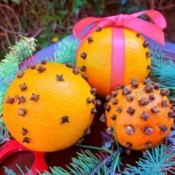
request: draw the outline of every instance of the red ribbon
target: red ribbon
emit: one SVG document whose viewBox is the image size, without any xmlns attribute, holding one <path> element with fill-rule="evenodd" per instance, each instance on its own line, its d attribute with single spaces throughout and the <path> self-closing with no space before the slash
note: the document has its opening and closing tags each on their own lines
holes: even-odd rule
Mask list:
<svg viewBox="0 0 175 175">
<path fill-rule="evenodd" d="M 113 36 L 112 51 L 113 51 L 112 56 L 112 68 L 111 73 L 112 77 L 111 88 L 112 88 L 117 85 L 123 85 L 124 77 L 124 45 L 125 47 L 123 27 L 131 29 L 150 38 L 154 40 L 160 44 L 164 45 L 164 32 L 162 31 L 166 26 L 166 22 L 163 16 L 160 12 L 153 10 L 148 10 L 146 11 L 140 12 L 132 14 L 122 14 L 114 16 L 106 17 L 102 18 L 88 17 L 79 21 L 74 27 L 73 29 L 73 33 L 77 38 L 81 40 L 86 38 L 89 34 L 95 31 L 97 27 L 105 28 L 108 27 L 112 27 L 113 32 Z M 141 15 L 145 15 L 149 17 L 153 23 L 144 20 L 139 18 Z M 116 65 L 118 68 L 118 66 L 122 69 L 116 69 Z M 116 53 L 121 53 L 119 54 Z"/>
</svg>

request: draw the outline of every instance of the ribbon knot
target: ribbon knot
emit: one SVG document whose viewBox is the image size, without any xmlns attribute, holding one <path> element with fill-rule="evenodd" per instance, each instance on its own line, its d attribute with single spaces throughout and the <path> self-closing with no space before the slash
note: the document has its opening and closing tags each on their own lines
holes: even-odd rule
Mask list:
<svg viewBox="0 0 175 175">
<path fill-rule="evenodd" d="M 116 15 L 115 18 L 115 26 L 119 27 L 123 27 L 123 19 L 124 15 L 122 14 L 118 15 Z"/>
<path fill-rule="evenodd" d="M 124 14 L 126 15 L 121 14 L 119 15 L 101 18 L 88 17 L 81 20 L 75 25 L 73 29 L 73 33 L 78 39 L 82 39 L 84 38 L 90 33 L 96 30 L 96 29 L 99 25 L 101 28 L 112 27 L 123 27 L 131 29 L 148 37 L 163 45 L 164 45 L 164 32 L 162 31 L 166 26 L 166 22 L 162 14 L 159 12 L 155 10 L 149 10 L 145 11 L 132 14 Z M 149 17 L 153 23 L 144 20 L 139 18 L 141 15 L 145 15 Z"/>
</svg>

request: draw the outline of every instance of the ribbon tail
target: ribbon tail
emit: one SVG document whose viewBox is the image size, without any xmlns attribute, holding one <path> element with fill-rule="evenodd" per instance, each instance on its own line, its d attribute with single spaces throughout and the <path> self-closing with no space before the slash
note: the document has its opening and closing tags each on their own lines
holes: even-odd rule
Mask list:
<svg viewBox="0 0 175 175">
<path fill-rule="evenodd" d="M 164 45 L 164 33 L 160 27 L 155 25 L 155 24 L 148 22 L 138 18 L 136 18 L 132 16 L 127 15 L 125 18 L 123 25 L 123 26 L 131 29 L 146 36 L 162 45 Z"/>
<path fill-rule="evenodd" d="M 74 27 L 73 28 L 73 32 L 74 36 L 78 38 L 79 39 L 81 39 L 85 37 L 89 32 L 90 31 L 96 26 L 98 22 L 102 20 L 102 18 L 86 17 L 88 18 L 85 18 L 76 23 Z"/>
<path fill-rule="evenodd" d="M 155 25 L 159 26 L 161 29 L 165 29 L 167 25 L 166 21 L 163 15 L 159 12 L 155 10 L 148 10 L 146 11 L 139 12 L 132 14 L 131 15 L 131 16 L 136 17 L 138 17 L 142 15 L 146 15 L 153 21 Z"/>
</svg>

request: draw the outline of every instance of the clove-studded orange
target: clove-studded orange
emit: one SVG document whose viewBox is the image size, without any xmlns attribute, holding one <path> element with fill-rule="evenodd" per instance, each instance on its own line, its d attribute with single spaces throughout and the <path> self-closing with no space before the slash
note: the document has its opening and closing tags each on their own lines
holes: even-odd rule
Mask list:
<svg viewBox="0 0 175 175">
<path fill-rule="evenodd" d="M 37 151 L 50 152 L 67 148 L 76 143 L 80 139 L 82 138 L 86 131 L 90 126 L 93 120 L 94 115 L 96 111 L 94 104 L 94 96 L 95 90 L 91 88 L 87 82 L 83 79 L 76 69 L 69 68 L 64 65 L 53 63 L 46 63 L 44 62 L 35 66 L 29 66 L 29 68 L 23 72 L 19 72 L 16 79 L 11 84 L 5 96 L 3 107 L 3 113 L 5 124 L 12 135 L 18 142 L 31 149 Z"/>
<path fill-rule="evenodd" d="M 151 84 L 145 81 L 145 85 L 140 83 L 139 85 L 135 80 L 132 80 L 131 85 L 125 86 L 117 91 L 113 91 L 111 95 L 107 97 L 108 102 L 105 107 L 106 111 L 107 125 L 108 127 L 107 132 L 113 134 L 116 138 L 119 143 L 128 149 L 138 150 L 142 150 L 156 146 L 162 142 L 170 133 L 171 128 L 173 125 L 173 118 L 175 115 L 171 109 L 171 105 L 166 95 L 168 94 L 168 90 L 159 90 L 159 84 Z"/>
<path fill-rule="evenodd" d="M 91 86 L 97 89 L 99 95 L 104 97 L 112 91 L 114 87 L 113 85 L 114 79 L 119 79 L 120 75 L 113 75 L 112 68 L 112 59 L 118 60 L 118 56 L 112 56 L 113 50 L 113 41 L 121 43 L 115 38 L 113 38 L 113 27 L 109 27 L 103 29 L 97 28 L 98 30 L 90 34 L 81 42 L 77 52 L 76 64 L 82 69 L 82 74 L 85 74 L 87 76 L 87 80 Z M 148 47 L 148 44 L 141 35 L 138 34 L 134 31 L 123 27 L 124 33 L 124 39 L 125 43 L 124 50 L 124 67 L 122 71 L 123 80 L 122 84 L 115 84 L 115 86 L 120 85 L 124 85 L 129 84 L 132 78 L 134 78 L 141 82 L 146 78 L 149 72 L 150 63 L 151 61 L 150 56 L 151 58 L 151 53 Z M 121 66 L 115 66 L 114 69 L 121 69 Z"/>
</svg>

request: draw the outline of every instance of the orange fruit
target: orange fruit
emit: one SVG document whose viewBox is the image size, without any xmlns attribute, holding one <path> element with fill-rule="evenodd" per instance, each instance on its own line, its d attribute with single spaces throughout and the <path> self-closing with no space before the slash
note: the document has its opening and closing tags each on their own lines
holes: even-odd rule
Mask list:
<svg viewBox="0 0 175 175">
<path fill-rule="evenodd" d="M 165 90 L 162 91 L 158 90 L 157 84 L 153 85 L 149 83 L 147 85 L 139 84 L 138 85 L 136 81 L 132 81 L 132 84 L 126 86 L 122 89 L 120 89 L 116 92 L 114 91 L 112 92 L 113 96 L 108 96 L 109 101 L 105 108 L 106 108 L 106 112 L 107 124 L 108 128 L 107 131 L 112 133 L 116 138 L 116 139 L 120 144 L 129 149 L 138 150 L 143 150 L 148 148 L 153 147 L 161 143 L 170 133 L 171 128 L 173 125 L 173 120 L 172 116 L 173 114 L 171 110 L 171 105 L 166 95 L 167 91 Z"/>
<path fill-rule="evenodd" d="M 92 87 L 96 88 L 100 96 L 104 97 L 112 91 L 114 87 L 111 85 L 114 80 L 112 77 L 118 78 L 119 75 L 112 75 L 111 70 L 112 64 L 111 66 L 112 60 L 112 40 L 115 38 L 112 38 L 112 27 L 102 29 L 101 31 L 96 31 L 92 33 L 82 41 L 77 51 L 76 62 L 77 66 L 83 69 L 85 67 L 84 71 L 82 73 L 86 75 L 89 83 Z M 148 43 L 146 43 L 143 37 L 139 35 L 134 31 L 123 27 L 124 33 L 125 45 L 124 70 L 123 74 L 124 78 L 123 84 L 127 84 L 134 78 L 141 82 L 146 78 L 149 72 L 148 67 L 151 61 L 149 57 L 151 56 L 148 47 Z M 115 69 L 120 69 L 120 67 L 115 67 Z M 113 58 L 117 60 L 117 57 Z M 120 84 L 115 84 L 116 86 Z"/>
<path fill-rule="evenodd" d="M 87 102 L 87 99 L 94 99 L 93 93 L 87 82 L 82 78 L 80 74 L 73 73 L 72 69 L 60 64 L 52 63 L 49 63 L 41 65 L 32 66 L 23 72 L 19 72 L 16 79 L 11 84 L 6 94 L 3 106 L 3 114 L 5 123 L 8 129 L 16 140 L 25 146 L 33 150 L 38 151 L 48 152 L 65 149 L 76 143 L 85 133 L 92 123 L 94 114 L 96 110 L 93 103 Z"/>
</svg>

